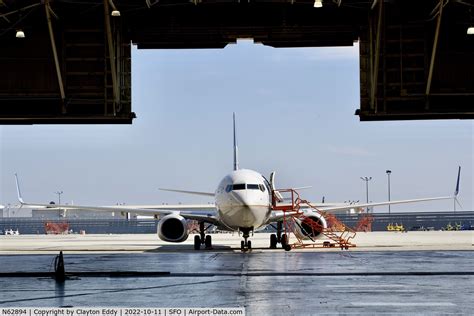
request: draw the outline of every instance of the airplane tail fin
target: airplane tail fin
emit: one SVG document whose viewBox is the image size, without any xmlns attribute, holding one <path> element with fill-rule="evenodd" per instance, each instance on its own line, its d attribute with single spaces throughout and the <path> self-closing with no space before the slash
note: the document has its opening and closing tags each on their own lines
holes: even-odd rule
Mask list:
<svg viewBox="0 0 474 316">
<path fill-rule="evenodd" d="M 17 192 L 17 196 L 19 201 L 21 205 L 25 204 L 25 203 L 22 197 L 19 183 L 18 175 L 15 173 L 16 186 Z"/>
<path fill-rule="evenodd" d="M 233 114 L 233 140 L 234 148 L 233 156 L 234 160 L 233 165 L 233 169 L 234 171 L 239 169 L 238 156 L 238 151 L 236 135 L 236 130 L 235 115 L 235 111 Z"/>
</svg>

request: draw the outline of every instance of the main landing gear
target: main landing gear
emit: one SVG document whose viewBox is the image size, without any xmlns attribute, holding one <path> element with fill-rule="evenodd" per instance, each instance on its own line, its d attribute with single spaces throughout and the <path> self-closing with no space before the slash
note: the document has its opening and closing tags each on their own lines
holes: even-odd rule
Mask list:
<svg viewBox="0 0 474 316">
<path fill-rule="evenodd" d="M 200 234 L 194 236 L 194 249 L 196 250 L 200 250 L 201 245 L 203 244 L 205 245 L 205 249 L 208 250 L 212 249 L 212 239 L 211 235 L 205 235 L 206 228 L 204 226 L 204 222 L 200 222 L 199 224 L 200 230 Z"/>
<path fill-rule="evenodd" d="M 247 252 L 245 251 L 251 250 L 252 247 L 251 242 L 248 238 L 249 237 L 250 229 L 241 229 L 242 234 L 243 232 L 243 236 L 244 240 L 241 241 L 241 251 L 243 252 Z"/>
<path fill-rule="evenodd" d="M 277 244 L 280 243 L 283 249 L 287 250 L 285 251 L 290 251 L 291 247 L 288 243 L 288 237 L 286 234 L 282 234 L 282 222 L 278 222 L 277 225 L 277 234 L 271 234 L 270 237 L 270 249 L 275 249 L 277 248 Z"/>
</svg>

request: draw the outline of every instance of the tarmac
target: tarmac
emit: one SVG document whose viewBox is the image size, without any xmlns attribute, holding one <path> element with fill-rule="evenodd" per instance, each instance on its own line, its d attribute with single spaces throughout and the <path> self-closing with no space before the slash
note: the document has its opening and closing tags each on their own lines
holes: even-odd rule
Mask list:
<svg viewBox="0 0 474 316">
<path fill-rule="evenodd" d="M 146 252 L 155 251 L 159 252 L 174 251 L 194 252 L 192 234 L 184 243 L 170 243 L 162 241 L 154 234 L 86 235 L 72 234 L 70 235 L 16 235 L 0 236 L 0 254 L 27 254 L 56 253 L 61 250 L 71 253 Z M 474 238 L 474 231 L 412 231 L 408 232 L 359 232 L 352 241 L 357 246 L 350 251 L 374 251 L 447 250 L 473 250 Z M 218 252 L 225 251 L 240 252 L 240 241 L 243 239 L 236 234 L 212 234 L 213 250 Z M 249 238 L 252 242 L 253 252 L 263 252 L 281 251 L 269 249 L 269 233 L 256 233 Z M 338 251 L 338 248 L 316 248 L 309 251 Z M 308 251 L 308 249 L 294 249 L 291 251 Z M 290 240 L 291 244 L 297 241 L 293 236 Z"/>
<path fill-rule="evenodd" d="M 182 244 L 171 244 L 160 241 L 156 235 L 131 235 L 1 236 L 0 241 L 0 307 L 150 307 L 244 307 L 247 315 L 396 314 L 474 314 L 474 268 L 473 231 L 455 232 L 359 233 L 355 240 L 357 247 L 346 250 L 335 248 L 294 249 L 288 252 L 281 249 L 267 250 L 269 234 L 256 234 L 251 238 L 254 248 L 251 252 L 243 253 L 239 250 L 240 236 L 228 234 L 213 235 L 214 250 L 192 250 L 192 238 Z M 68 278 L 63 284 L 52 279 L 53 261 L 59 250 L 64 251 L 65 265 Z"/>
</svg>

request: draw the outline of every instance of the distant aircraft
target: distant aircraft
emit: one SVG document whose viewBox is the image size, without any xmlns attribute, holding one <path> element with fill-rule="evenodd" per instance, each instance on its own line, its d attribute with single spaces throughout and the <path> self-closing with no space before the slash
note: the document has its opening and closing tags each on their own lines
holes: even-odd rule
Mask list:
<svg viewBox="0 0 474 316">
<path fill-rule="evenodd" d="M 188 237 L 187 220 L 194 220 L 200 223 L 200 233 L 194 237 L 194 249 L 199 250 L 202 244 L 207 249 L 212 248 L 212 237 L 205 232 L 211 225 L 205 227 L 204 223 L 215 225 L 219 230 L 234 231 L 242 233 L 241 250 L 246 251 L 252 248 L 249 238 L 251 232 L 273 223 L 277 223 L 277 234 L 270 234 L 270 248 L 276 248 L 279 242 L 284 249 L 289 250 L 287 235 L 282 234 L 282 222 L 285 215 L 283 211 L 273 211 L 272 197 L 275 196 L 279 203 L 284 201 L 279 191 L 275 189 L 275 172 L 271 173 L 269 182 L 262 174 L 252 170 L 239 168 L 235 121 L 235 112 L 233 118 L 234 152 L 233 159 L 233 171 L 222 179 L 214 193 L 168 189 L 161 189 L 169 191 L 214 197 L 215 201 L 214 205 L 205 204 L 201 205 L 172 205 L 104 206 L 57 205 L 53 207 L 65 209 L 77 209 L 113 212 L 117 211 L 134 213 L 144 215 L 164 215 L 159 221 L 157 229 L 159 238 L 168 242 L 184 242 Z M 377 206 L 449 199 L 455 199 L 458 194 L 459 186 L 460 166 L 459 169 L 456 190 L 453 196 L 437 197 L 374 203 L 345 205 L 318 204 L 318 210 L 325 212 Z M 303 209 L 304 215 L 325 228 L 327 227 L 327 222 L 323 215 L 313 209 Z M 295 228 L 295 234 L 302 238 L 319 238 L 321 234 L 310 229 L 305 230 L 304 224 L 300 223 Z M 21 193 L 18 178 L 15 173 L 18 198 L 21 205 L 33 207 L 50 207 L 50 204 L 24 202 Z M 204 214 L 202 210 L 208 210 Z"/>
</svg>

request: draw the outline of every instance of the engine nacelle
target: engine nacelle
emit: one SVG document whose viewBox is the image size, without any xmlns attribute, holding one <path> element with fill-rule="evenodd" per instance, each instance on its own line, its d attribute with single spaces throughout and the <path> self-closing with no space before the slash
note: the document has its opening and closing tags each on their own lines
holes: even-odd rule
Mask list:
<svg viewBox="0 0 474 316">
<path fill-rule="evenodd" d="M 328 227 L 327 222 L 323 215 L 317 212 L 313 211 L 307 211 L 301 219 L 297 219 L 295 225 L 294 232 L 297 237 L 301 239 L 316 239 L 322 237 L 321 230 Z M 316 222 L 316 225 L 312 224 Z"/>
<path fill-rule="evenodd" d="M 164 241 L 171 242 L 181 242 L 185 241 L 188 237 L 188 232 L 186 219 L 179 215 L 174 214 L 170 214 L 163 217 L 159 222 L 157 228 L 157 233 L 159 238 Z"/>
</svg>

